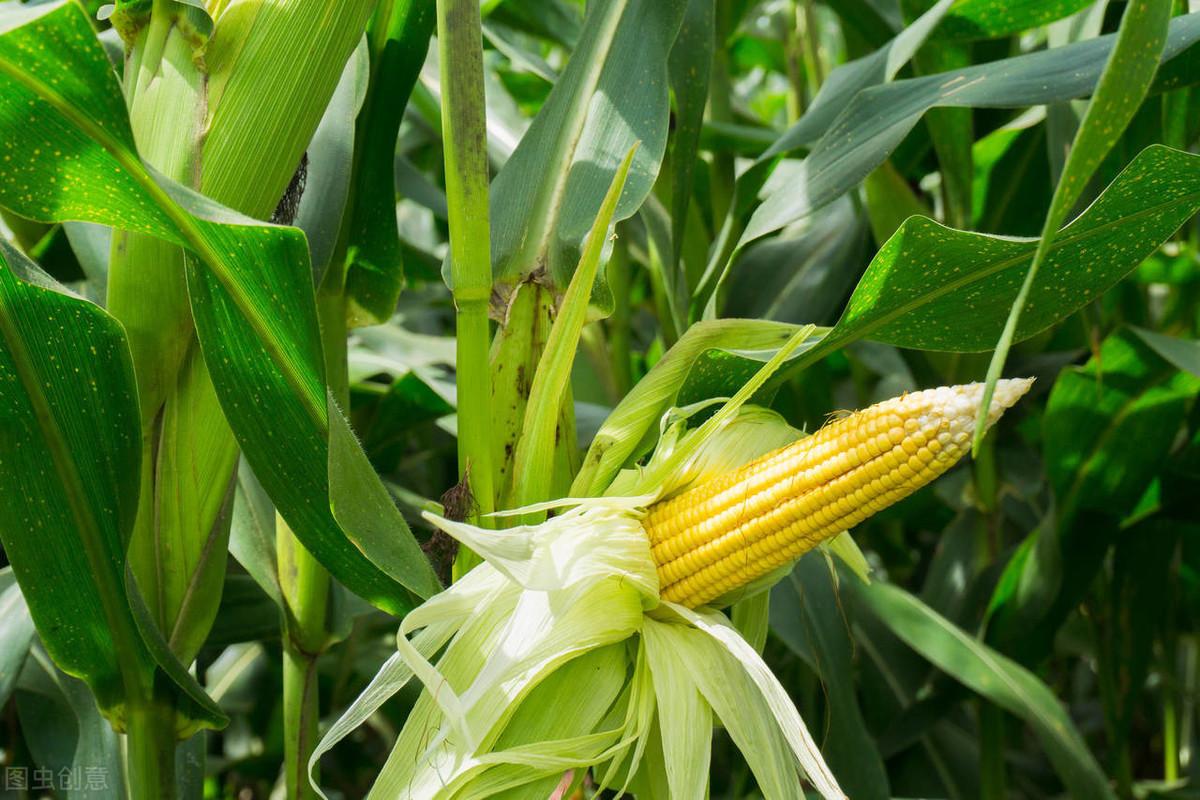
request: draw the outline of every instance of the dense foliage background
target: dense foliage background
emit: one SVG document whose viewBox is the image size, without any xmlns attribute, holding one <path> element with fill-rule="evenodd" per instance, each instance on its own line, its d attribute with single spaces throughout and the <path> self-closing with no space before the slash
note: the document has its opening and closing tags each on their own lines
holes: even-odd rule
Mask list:
<svg viewBox="0 0 1200 800">
<path fill-rule="evenodd" d="M 815 430 L 832 414 L 923 387 L 982 380 L 1035 246 L 1040 235 L 1094 87 L 1129 4 L 1123 2 L 962 0 L 934 5 L 920 0 L 592 0 L 587 16 L 581 0 L 486 0 L 482 3 L 488 163 L 492 172 L 493 320 L 504 330 L 506 301 L 517 285 L 559 298 L 615 168 L 632 140 L 641 141 L 570 379 L 578 441 L 554 480 L 561 496 L 608 413 L 682 340 L 691 349 L 672 404 L 731 394 L 765 357 L 766 335 L 702 327 L 716 317 L 836 326 L 827 343 L 760 398 L 798 427 Z M 1195 795 L 1197 694 L 1200 689 L 1200 345 L 1200 138 L 1200 17 L 1176 1 L 1162 64 L 1132 113 L 1066 210 L 1080 217 L 1055 240 L 1003 371 L 1038 378 L 1032 392 L 984 442 L 976 458 L 853 532 L 875 572 L 869 587 L 817 551 L 772 591 L 766 652 L 850 797 L 1050 797 L 1077 794 L 1099 774 L 1119 797 Z M 277 218 L 305 230 L 316 269 L 348 246 L 348 417 L 354 432 L 440 574 L 447 578 L 453 551 L 418 516 L 458 482 L 455 304 L 442 274 L 449 242 L 441 84 L 436 45 L 421 64 L 433 17 L 389 39 L 405 46 L 395 85 L 416 79 L 406 108 L 364 90 L 382 51 L 362 46 L 350 60 Z M 195 648 L 195 676 L 230 723 L 190 739 L 176 759 L 181 782 L 199 797 L 268 797 L 279 782 L 284 749 L 279 598 L 262 585 L 261 543 L 275 540 L 271 500 L 243 460 L 231 511 L 230 553 L 211 630 Z M 0 772 L 35 774 L 117 764 L 118 741 L 84 684 L 57 668 L 34 629 L 10 569 L 0 573 Z M 104 302 L 112 232 L 75 214 L 37 223 L 4 177 L 0 211 L 9 265 L 22 253 L 83 296 Z M 392 653 L 397 620 L 335 584 L 329 628 L 342 638 L 316 664 L 322 716 L 338 715 Z M 366 796 L 417 693 L 412 686 L 322 760 L 322 785 L 346 798 Z M 753 779 L 722 732 L 717 732 L 712 798 L 756 797 Z M 560 174 L 565 198 L 536 264 L 522 259 L 546 184 Z M 404 111 L 394 148 L 351 123 Z M 556 136 L 578 111 L 592 114 L 565 162 Z M 53 783 L 59 796 L 118 796 L 119 767 L 111 768 L 102 791 Z M 23 158 L 38 137 L 29 129 L 0 143 L 0 158 Z M 350 174 L 358 209 L 350 226 L 330 208 L 345 199 Z M 509 364 L 518 393 L 528 393 L 535 360 Z M 600 70 L 593 101 L 575 58 Z M 953 289 L 923 295 L 919 281 L 933 274 Z M 99 34 L 119 64 L 122 43 L 112 28 Z M 497 439 L 496 459 L 512 470 L 512 443 Z M 0 797 L 36 796 L 9 782 Z M 403 279 L 379 265 L 403 261 Z"/>
</svg>

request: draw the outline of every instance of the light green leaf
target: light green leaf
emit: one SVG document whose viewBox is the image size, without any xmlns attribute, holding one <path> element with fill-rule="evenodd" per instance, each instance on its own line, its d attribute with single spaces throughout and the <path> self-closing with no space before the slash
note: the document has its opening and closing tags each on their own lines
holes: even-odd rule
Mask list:
<svg viewBox="0 0 1200 800">
<path fill-rule="evenodd" d="M 617 221 L 631 216 L 641 205 L 656 179 L 667 143 L 669 108 L 667 57 L 677 33 L 687 0 L 614 0 L 588 5 L 584 28 L 572 57 L 528 131 L 492 184 L 492 257 L 496 278 L 511 282 L 540 268 L 548 269 L 557 286 L 565 286 L 617 168 L 635 141 L 641 143 L 629 172 L 629 179 L 614 213 Z"/>
<path fill-rule="evenodd" d="M 562 405 L 565 401 L 575 355 L 586 318 L 592 286 L 600 267 L 602 253 L 613 217 L 638 147 L 635 143 L 617 170 L 586 241 L 579 263 L 572 276 L 535 372 L 524 417 L 521 436 L 518 442 L 513 471 L 518 505 L 526 505 L 551 499 L 549 495 L 555 458 L 555 435 Z"/>
<path fill-rule="evenodd" d="M 594 438 L 571 490 L 571 497 L 595 496 L 603 492 L 620 469 L 633 457 L 648 451 L 658 437 L 657 427 L 662 416 L 671 406 L 683 405 L 677 401 L 681 388 L 698 361 L 709 351 L 717 350 L 736 353 L 738 357 L 750 359 L 755 368 L 735 374 L 727 373 L 721 390 L 706 394 L 706 398 L 732 394 L 766 361 L 795 334 L 799 326 L 756 320 L 718 320 L 695 324 L 626 396 L 608 417 Z M 800 349 L 801 354 L 816 342 L 815 338 Z"/>
</svg>

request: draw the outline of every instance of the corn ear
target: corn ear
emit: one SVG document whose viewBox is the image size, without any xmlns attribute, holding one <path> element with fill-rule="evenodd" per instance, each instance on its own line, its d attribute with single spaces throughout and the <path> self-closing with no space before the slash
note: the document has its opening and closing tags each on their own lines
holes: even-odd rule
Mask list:
<svg viewBox="0 0 1200 800">
<path fill-rule="evenodd" d="M 695 608 L 749 583 L 790 562 L 827 539 L 855 525 L 934 480 L 969 451 L 984 385 L 970 384 L 906 394 L 836 420 L 816 433 L 650 507 L 643 522 L 657 567 L 662 599 Z M 1029 389 L 1032 378 L 1000 381 L 987 414 L 988 427 Z"/>
</svg>

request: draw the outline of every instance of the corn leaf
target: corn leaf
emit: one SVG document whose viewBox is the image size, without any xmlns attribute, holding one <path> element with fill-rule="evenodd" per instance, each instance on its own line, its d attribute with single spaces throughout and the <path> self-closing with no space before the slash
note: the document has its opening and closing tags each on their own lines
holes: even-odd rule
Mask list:
<svg viewBox="0 0 1200 800">
<path fill-rule="evenodd" d="M 999 338 L 988 369 L 982 409 L 987 409 L 1002 371 L 1031 288 L 1063 221 L 1082 195 L 1092 175 L 1126 128 L 1149 90 L 1163 52 L 1172 11 L 1172 0 L 1141 0 L 1127 5 L 1115 42 L 1073 143 L 1051 199 L 1038 246 Z M 986 412 L 981 410 L 974 436 L 973 453 L 977 454 L 984 434 L 982 423 Z"/>
<path fill-rule="evenodd" d="M 790 575 L 772 590 L 772 628 L 791 649 L 804 659 L 820 678 L 828 706 L 827 733 L 823 746 L 827 761 L 849 796 L 863 800 L 891 797 L 886 770 L 874 738 L 866 725 L 855 687 L 854 647 L 838 596 L 833 572 L 825 558 L 812 554 L 800 560 Z"/>
<path fill-rule="evenodd" d="M 379 4 L 366 35 L 371 59 L 371 77 L 363 106 L 356 123 L 355 156 L 347 218 L 348 226 L 346 280 L 347 295 L 376 322 L 384 322 L 391 316 L 404 281 L 403 257 L 396 219 L 395 151 L 397 135 L 407 103 L 427 53 L 435 22 L 435 4 L 424 0 L 392 0 Z"/>
<path fill-rule="evenodd" d="M 35 631 L 32 619 L 20 588 L 17 584 L 11 568 L 0 570 L 0 704 L 6 704 L 15 686 L 33 642 Z"/>
<path fill-rule="evenodd" d="M 80 8 L 68 4 L 45 13 L 33 23 L 9 29 L 0 36 L 0 186 L 0 200 L 25 216 L 43 220 L 81 219 L 154 235 L 188 248 L 188 289 L 201 346 L 224 410 L 248 460 L 299 538 L 338 579 L 381 608 L 399 613 L 413 606 L 410 592 L 426 596 L 437 590 L 436 578 L 393 503 L 379 504 L 378 479 L 362 457 L 346 462 L 355 471 L 340 485 L 356 487 L 356 493 L 333 505 L 371 508 L 391 533 L 383 538 L 339 526 L 330 503 L 312 500 L 329 496 L 330 437 L 346 437 L 347 426 L 330 426 L 326 395 L 310 268 L 303 236 L 293 229 L 271 227 L 239 216 L 193 193 L 154 177 L 137 159 L 120 92 L 105 55 Z M 23 134 L 32 116 L 46 140 L 39 146 Z M 33 184 L 59 186 L 57 195 L 34 197 L 26 188 Z M 291 311 L 286 318 L 265 313 L 282 305 Z"/>
<path fill-rule="evenodd" d="M 1092 4 L 1094 0 L 961 0 L 939 27 L 935 35 L 936 40 L 965 41 L 1003 37 L 1041 26 L 1075 13 Z"/>
<path fill-rule="evenodd" d="M 551 499 L 549 495 L 555 458 L 555 437 L 562 405 L 565 401 L 575 354 L 586 318 L 593 283 L 600 270 L 601 259 L 610 226 L 633 161 L 639 148 L 636 142 L 627 153 L 616 173 L 588 235 L 578 266 L 574 272 L 549 335 L 533 379 L 514 462 L 515 496 L 521 506 Z"/>
<path fill-rule="evenodd" d="M 840 320 L 828 334 L 792 367 L 805 366 L 853 340 L 867 338 L 903 347 L 971 353 L 989 349 L 1002 328 L 1038 241 L 952 230 L 920 216 L 906 221 L 892 238 L 883 245 L 858 284 Z M 1143 151 L 1088 209 L 1063 230 L 1048 253 L 1047 268 L 1038 276 L 1015 334 L 1018 342 L 1060 321 L 1111 287 L 1168 239 L 1200 206 L 1200 157 L 1156 145 Z"/>
<path fill-rule="evenodd" d="M 1083 42 L 953 71 L 890 83 L 861 91 L 843 108 L 803 162 L 785 162 L 771 177 L 764 190 L 764 201 L 755 211 L 740 241 L 743 245 L 799 219 L 853 188 L 886 159 L 928 109 L 939 106 L 1020 107 L 1063 101 L 1088 94 L 1096 84 L 1115 40 L 1111 35 Z M 1168 61 L 1200 40 L 1200 12 L 1172 20 L 1161 60 Z M 794 138 L 788 132 L 772 150 L 779 153 L 792 148 Z M 1155 86 L 1176 85 L 1165 74 Z"/>
<path fill-rule="evenodd" d="M 137 509 L 138 475 L 140 456 L 140 421 L 129 351 L 120 325 L 95 305 L 64 291 L 14 248 L 0 242 L 0 386 L 4 387 L 5 428 L 0 475 L 8 501 L 0 514 L 0 536 L 48 652 L 65 671 L 88 682 L 104 714 L 120 727 L 132 687 L 148 680 L 157 662 L 195 703 L 180 708 L 196 724 L 219 726 L 225 718 L 166 648 L 157 632 L 142 633 L 135 617 L 142 597 L 127 594 L 126 550 Z"/>
<path fill-rule="evenodd" d="M 1058 699 L 1034 674 L 964 632 L 902 589 L 881 581 L 868 586 L 848 581 L 847 586 L 907 644 L 949 675 L 1002 708 L 1022 718 L 1033 730 L 1071 796 L 1095 798 L 1116 798 L 1107 779 Z"/>
<path fill-rule="evenodd" d="M 641 143 L 629 172 L 629 179 L 615 211 L 615 220 L 627 218 L 639 208 L 655 181 L 666 146 L 669 111 L 667 61 L 687 0 L 615 0 L 588 5 L 584 27 L 573 55 L 528 131 L 492 184 L 492 255 L 495 277 L 511 282 L 540 268 L 548 269 L 557 286 L 566 286 L 605 195 L 622 160 L 635 141 Z"/>
</svg>

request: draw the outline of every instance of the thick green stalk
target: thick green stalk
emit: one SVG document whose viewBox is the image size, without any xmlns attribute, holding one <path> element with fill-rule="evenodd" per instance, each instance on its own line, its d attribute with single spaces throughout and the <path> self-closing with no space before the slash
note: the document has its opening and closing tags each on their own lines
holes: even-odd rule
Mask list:
<svg viewBox="0 0 1200 800">
<path fill-rule="evenodd" d="M 978 704 L 980 732 L 980 795 L 982 800 L 1003 800 L 1008 797 L 1007 776 L 1004 760 L 1005 750 L 1004 711 L 986 700 L 980 700 Z"/>
<path fill-rule="evenodd" d="M 483 516 L 493 510 L 495 494 L 491 447 L 491 380 L 489 366 L 490 333 L 489 310 L 492 286 L 485 107 L 483 81 L 481 19 L 477 0 L 438 0 L 437 23 L 441 77 L 446 192 L 448 204 L 452 289 L 456 310 L 459 478 L 468 481 L 477 511 L 476 520 L 487 524 Z M 457 576 L 471 567 L 477 558 L 463 547 L 455 566 Z"/>
<path fill-rule="evenodd" d="M 628 247 L 619 235 L 613 246 L 612 255 L 607 268 L 607 273 L 614 300 L 614 309 L 607 326 L 611 367 L 617 402 L 629 392 L 633 385 L 632 356 L 632 338 L 631 267 L 629 261 Z"/>
<path fill-rule="evenodd" d="M 176 796 L 175 767 L 175 749 L 176 733 L 174 707 L 167 699 L 158 698 L 131 705 L 127 721 L 127 789 L 130 800 L 173 800 Z"/>
<path fill-rule="evenodd" d="M 283 649 L 283 697 L 285 740 L 285 781 L 288 798 L 315 798 L 307 773 L 307 763 L 317 740 L 319 709 L 317 686 L 317 661 L 329 644 L 327 624 L 331 579 L 328 573 L 294 535 L 282 518 L 277 518 L 277 552 L 282 590 L 289 610 Z M 342 284 L 336 281 L 323 287 L 317 296 L 328 385 L 335 400 L 346 409 L 349 401 L 346 310 Z"/>
<path fill-rule="evenodd" d="M 286 798 L 316 797 L 307 777 L 307 761 L 317 740 L 319 709 L 317 689 L 317 660 L 327 645 L 326 617 L 330 587 L 330 576 L 295 537 L 280 517 L 277 521 L 277 546 L 281 587 L 289 612 L 283 644 L 283 694 Z"/>
<path fill-rule="evenodd" d="M 205 636 L 219 599 L 204 582 L 221 581 L 226 550 L 217 521 L 237 452 L 203 364 L 192 346 L 193 336 L 179 248 L 147 236 L 117 230 L 114 235 L 108 283 L 108 308 L 128 332 L 143 419 L 141 493 L 127 557 L 155 620 L 178 658 L 189 663 Z M 184 183 L 194 183 L 203 79 L 193 60 L 194 32 L 187 27 L 181 5 L 156 0 L 150 19 L 138 33 L 124 75 L 131 124 L 142 158 L 165 174 Z M 140 682 L 130 693 L 127 732 L 128 784 L 132 798 L 170 798 L 175 796 L 174 766 L 177 741 L 174 704 L 169 694 L 153 692 Z"/>
<path fill-rule="evenodd" d="M 350 52 L 356 45 L 375 2 L 365 0 L 328 4 L 318 0 L 240 6 L 238 14 L 220 14 L 202 63 L 194 57 L 200 35 L 186 23 L 194 9 L 164 0 L 155 0 L 151 18 L 137 34 L 125 73 L 131 117 L 141 156 L 162 172 L 245 214 L 265 219 L 274 208 L 310 140 Z M 131 558 L 155 617 L 183 662 L 190 662 L 215 613 L 225 550 L 220 514 L 237 453 L 194 341 L 179 249 L 148 238 L 118 233 L 115 242 L 109 306 L 130 331 L 146 429 L 144 492 Z M 329 577 L 283 527 L 280 559 L 292 623 L 285 637 L 290 796 L 307 793 L 308 779 L 299 777 L 316 737 L 315 657 L 324 645 Z M 131 776 L 138 797 L 174 796 L 154 789 L 173 762 L 175 732 L 154 724 L 157 718 L 173 718 L 168 707 L 138 706 L 139 725 L 131 727 Z M 340 374 L 344 374 L 345 319 L 337 319 L 336 334 L 342 341 L 326 349 L 341 356 Z M 145 780 L 132 774 L 146 769 Z"/>
</svg>

